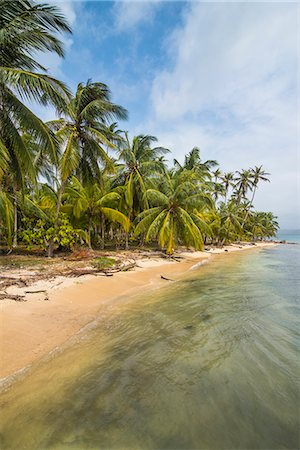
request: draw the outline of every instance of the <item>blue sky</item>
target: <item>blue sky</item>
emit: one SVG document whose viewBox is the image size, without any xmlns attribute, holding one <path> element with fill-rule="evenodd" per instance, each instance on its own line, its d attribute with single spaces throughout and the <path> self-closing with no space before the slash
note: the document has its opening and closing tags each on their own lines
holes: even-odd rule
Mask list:
<svg viewBox="0 0 300 450">
<path fill-rule="evenodd" d="M 278 215 L 282 228 L 300 228 L 299 217 L 295 211 L 295 204 L 300 205 L 299 190 L 299 133 L 297 129 L 299 104 L 299 48 L 296 43 L 299 38 L 300 8 L 298 2 L 171 2 L 149 2 L 53 1 L 60 6 L 72 25 L 73 35 L 64 37 L 67 57 L 63 60 L 53 55 L 43 55 L 42 60 L 52 74 L 63 80 L 75 90 L 77 83 L 89 78 L 108 84 L 113 94 L 113 100 L 129 110 L 129 120 L 119 126 L 133 134 L 143 133 L 157 135 L 161 144 L 171 149 L 174 157 L 180 160 L 194 146 L 200 147 L 204 159 L 217 159 L 224 171 L 240 169 L 262 164 L 271 175 L 271 182 L 261 186 L 257 196 L 256 207 L 262 210 L 271 210 Z M 53 112 L 36 109 L 44 119 L 51 118 Z"/>
</svg>

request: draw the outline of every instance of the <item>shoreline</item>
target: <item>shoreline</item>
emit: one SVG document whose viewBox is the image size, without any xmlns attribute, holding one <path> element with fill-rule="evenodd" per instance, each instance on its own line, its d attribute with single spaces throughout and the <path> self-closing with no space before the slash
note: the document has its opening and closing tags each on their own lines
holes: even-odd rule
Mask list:
<svg viewBox="0 0 300 450">
<path fill-rule="evenodd" d="M 63 277 L 53 280 L 41 280 L 29 287 L 41 290 L 47 288 L 48 296 L 46 302 L 43 296 L 35 293 L 29 294 L 28 301 L 19 303 L 9 300 L 1 302 L 0 325 L 0 385 L 6 386 L 12 382 L 21 374 L 26 372 L 30 367 L 50 354 L 60 349 L 70 340 L 87 328 L 100 317 L 105 308 L 114 306 L 118 299 L 137 296 L 145 290 L 150 291 L 164 287 L 168 281 L 175 281 L 184 275 L 188 270 L 195 269 L 208 262 L 213 255 L 223 254 L 252 249 L 258 249 L 273 246 L 277 243 L 258 243 L 254 245 L 234 245 L 226 246 L 221 249 L 214 249 L 204 252 L 180 252 L 180 261 L 168 260 L 161 258 L 145 258 L 136 260 L 137 266 L 133 271 L 116 273 L 113 277 L 87 275 L 76 279 Z M 14 292 L 24 292 L 26 288 L 14 288 Z"/>
</svg>

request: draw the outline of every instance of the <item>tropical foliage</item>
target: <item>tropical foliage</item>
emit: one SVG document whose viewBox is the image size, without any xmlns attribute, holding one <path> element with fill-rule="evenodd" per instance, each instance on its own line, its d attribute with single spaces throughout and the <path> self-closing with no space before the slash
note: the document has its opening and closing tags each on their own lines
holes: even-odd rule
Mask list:
<svg viewBox="0 0 300 450">
<path fill-rule="evenodd" d="M 108 86 L 100 82 L 79 83 L 73 95 L 64 83 L 51 77 L 37 59 L 38 52 L 54 52 L 63 58 L 64 52 L 58 33 L 71 33 L 69 25 L 56 6 L 43 4 L 37 4 L 30 0 L 0 0 L 0 241 L 11 252 L 18 244 L 29 248 L 38 247 L 52 256 L 55 250 L 68 250 L 77 245 L 86 245 L 90 247 L 125 247 L 143 245 L 158 247 L 170 254 L 179 246 L 202 250 L 204 244 L 269 238 L 275 235 L 278 229 L 276 218 L 271 212 L 257 212 L 254 208 L 255 195 L 262 182 L 270 181 L 262 166 L 234 172 L 223 172 L 215 160 L 202 160 L 199 148 L 195 147 L 184 156 L 182 163 L 175 159 L 171 168 L 166 158 L 170 150 L 156 145 L 158 138 L 145 134 L 129 137 L 129 133 L 121 130 L 116 120 L 126 120 L 127 110 L 113 102 Z M 28 105 L 32 100 L 44 106 L 51 105 L 55 107 L 57 116 L 45 123 L 33 113 Z"/>
</svg>

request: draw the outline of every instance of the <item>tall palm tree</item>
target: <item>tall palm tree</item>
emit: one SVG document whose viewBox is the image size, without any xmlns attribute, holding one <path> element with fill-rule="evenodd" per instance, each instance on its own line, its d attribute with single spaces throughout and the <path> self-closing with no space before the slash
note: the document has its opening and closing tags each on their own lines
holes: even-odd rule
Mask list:
<svg viewBox="0 0 300 450">
<path fill-rule="evenodd" d="M 261 181 L 265 181 L 269 182 L 270 180 L 266 177 L 271 174 L 264 171 L 261 164 L 261 166 L 255 166 L 255 168 L 250 170 L 251 174 L 252 182 L 252 187 L 253 191 L 251 200 L 250 201 L 249 207 L 246 212 L 242 225 L 243 228 L 246 222 L 251 208 L 252 208 L 258 184 Z"/>
<path fill-rule="evenodd" d="M 14 244 L 16 244 L 17 230 L 17 196 L 18 190 L 23 188 L 25 174 L 34 181 L 36 174 L 31 153 L 22 138 L 22 132 L 30 133 L 49 156 L 55 161 L 57 157 L 57 143 L 53 134 L 43 122 L 22 101 L 32 100 L 44 105 L 53 104 L 59 112 L 65 110 L 67 100 L 69 92 L 65 85 L 47 74 L 45 69 L 35 58 L 35 53 L 39 51 L 44 52 L 48 51 L 57 53 L 60 57 L 64 55 L 63 44 L 56 36 L 56 32 L 71 32 L 66 20 L 56 7 L 43 4 L 36 4 L 29 0 L 0 0 L 0 176 L 8 172 L 13 179 L 14 213 Z"/>
<path fill-rule="evenodd" d="M 243 198 L 245 200 L 248 190 L 252 190 L 253 187 L 252 174 L 251 170 L 244 170 L 240 171 L 237 171 L 236 174 L 239 175 L 235 178 L 236 184 L 235 184 L 237 203 L 239 204 Z"/>
<path fill-rule="evenodd" d="M 167 179 L 165 184 L 164 193 L 155 189 L 149 189 L 145 192 L 151 207 L 141 213 L 138 217 L 138 222 L 135 231 L 136 236 L 146 232 L 146 242 L 157 238 L 161 248 L 165 248 L 168 255 L 172 254 L 174 250 L 180 242 L 187 246 L 191 246 L 198 250 L 203 249 L 203 232 L 207 233 L 209 228 L 198 213 L 198 210 L 212 205 L 211 199 L 197 190 L 193 181 L 193 175 L 191 172 L 188 178 L 184 172 L 183 176 L 174 174 Z"/>
<path fill-rule="evenodd" d="M 76 94 L 71 99 L 68 105 L 67 114 L 62 118 L 48 122 L 49 127 L 54 130 L 63 147 L 58 167 L 60 182 L 55 218 L 55 225 L 57 221 L 61 205 L 62 196 L 68 180 L 72 175 L 77 175 L 81 181 L 85 183 L 96 182 L 101 180 L 100 161 L 105 165 L 109 167 L 112 163 L 105 150 L 104 146 L 114 147 L 110 139 L 111 130 L 108 130 L 108 121 L 115 118 L 127 119 L 127 111 L 121 106 L 112 103 L 109 89 L 105 84 L 88 80 L 87 84 L 80 83 L 77 88 Z M 49 256 L 53 255 L 53 244 L 49 249 Z"/>
<path fill-rule="evenodd" d="M 141 135 L 133 137 L 131 143 L 126 131 L 124 141 L 119 150 L 119 158 L 121 162 L 119 165 L 118 174 L 115 180 L 115 185 L 124 185 L 124 209 L 126 209 L 129 220 L 132 220 L 136 215 L 140 213 L 143 208 L 148 208 L 148 201 L 145 195 L 146 191 L 150 184 L 154 187 L 153 179 L 165 171 L 165 162 L 162 157 L 170 151 L 162 147 L 153 147 L 152 144 L 157 141 L 156 137 L 148 135 Z M 128 232 L 126 235 L 126 248 L 128 248 Z"/>
<path fill-rule="evenodd" d="M 234 173 L 232 172 L 227 172 L 222 175 L 221 178 L 225 191 L 225 201 L 224 199 L 225 205 L 227 202 L 227 197 L 229 188 L 233 186 L 234 178 Z"/>
</svg>

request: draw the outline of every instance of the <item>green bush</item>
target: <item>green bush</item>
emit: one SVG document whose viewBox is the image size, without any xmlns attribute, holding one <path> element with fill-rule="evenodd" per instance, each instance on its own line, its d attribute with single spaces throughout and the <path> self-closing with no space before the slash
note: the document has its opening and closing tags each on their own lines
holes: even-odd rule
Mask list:
<svg viewBox="0 0 300 450">
<path fill-rule="evenodd" d="M 22 220 L 23 226 L 19 234 L 20 238 L 30 251 L 33 245 L 35 245 L 47 251 L 50 242 L 54 237 L 54 243 L 59 246 L 69 250 L 82 238 L 82 230 L 75 230 L 65 215 L 60 215 L 58 226 L 55 228 L 52 223 L 48 222 L 48 223 L 40 219 L 31 218 L 26 218 Z"/>
</svg>

